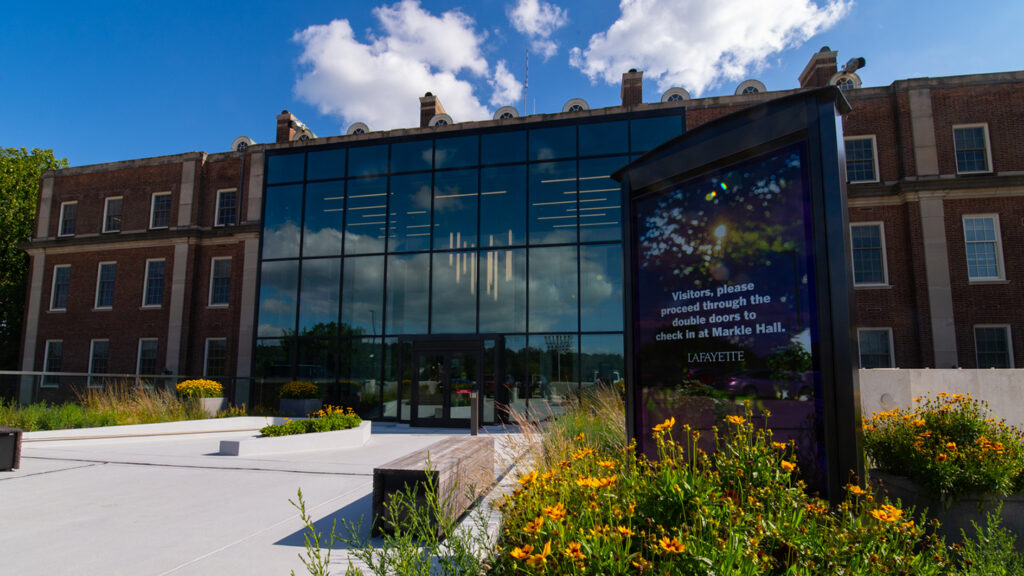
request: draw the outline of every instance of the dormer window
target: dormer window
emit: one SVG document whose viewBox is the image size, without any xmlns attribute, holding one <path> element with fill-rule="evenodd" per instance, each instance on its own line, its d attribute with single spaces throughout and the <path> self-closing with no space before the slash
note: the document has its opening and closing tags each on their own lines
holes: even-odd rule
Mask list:
<svg viewBox="0 0 1024 576">
<path fill-rule="evenodd" d="M 761 82 L 755 79 L 748 79 L 739 84 L 735 92 L 736 95 L 746 95 L 763 93 L 767 91 L 766 86 Z"/>
</svg>

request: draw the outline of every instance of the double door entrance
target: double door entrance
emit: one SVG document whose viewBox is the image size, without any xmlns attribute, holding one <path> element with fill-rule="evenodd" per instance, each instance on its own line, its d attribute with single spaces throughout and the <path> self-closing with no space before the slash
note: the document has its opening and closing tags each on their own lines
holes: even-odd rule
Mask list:
<svg viewBox="0 0 1024 576">
<path fill-rule="evenodd" d="M 480 422 L 484 424 L 495 421 L 495 401 L 503 402 L 508 400 L 495 398 L 495 383 L 498 379 L 500 370 L 500 346 L 495 345 L 495 339 L 474 338 L 470 339 L 425 339 L 412 341 L 410 412 L 410 423 L 415 426 L 469 427 L 475 396 L 479 400 L 476 404 Z"/>
</svg>

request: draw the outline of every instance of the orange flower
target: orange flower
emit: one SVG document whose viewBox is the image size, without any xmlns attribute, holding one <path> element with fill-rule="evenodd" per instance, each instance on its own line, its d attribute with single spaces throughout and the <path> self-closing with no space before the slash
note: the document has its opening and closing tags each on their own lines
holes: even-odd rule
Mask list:
<svg viewBox="0 0 1024 576">
<path fill-rule="evenodd" d="M 575 460 L 579 460 L 585 457 L 594 453 L 593 449 L 589 448 L 585 448 L 577 451 L 572 454 L 572 458 Z"/>
<path fill-rule="evenodd" d="M 726 416 L 726 420 L 731 423 L 737 425 L 741 425 L 746 421 L 744 417 L 734 415 Z"/>
<path fill-rule="evenodd" d="M 551 520 L 556 522 L 560 520 L 566 516 L 567 512 L 563 504 L 559 502 L 554 506 L 549 506 L 544 508 L 543 511 Z"/>
<path fill-rule="evenodd" d="M 957 445 L 953 442 L 948 442 L 945 447 L 946 447 L 947 451 L 953 452 L 957 449 Z"/>
<path fill-rule="evenodd" d="M 871 515 L 878 520 L 884 522 L 894 522 L 902 517 L 902 510 L 890 505 L 882 505 L 881 508 L 877 509 L 871 511 Z"/>
<path fill-rule="evenodd" d="M 550 554 L 551 546 L 551 542 L 549 539 L 545 544 L 542 552 L 530 556 L 527 560 L 527 565 L 533 567 L 541 564 L 545 564 L 547 556 Z"/>
<path fill-rule="evenodd" d="M 537 471 L 534 470 L 518 479 L 519 483 L 524 486 L 528 485 L 533 482 L 537 479 L 538 475 Z"/>
<path fill-rule="evenodd" d="M 674 417 L 670 417 L 660 424 L 654 426 L 653 431 L 657 433 L 663 432 L 669 430 L 674 427 L 675 423 Z"/>
<path fill-rule="evenodd" d="M 627 527 L 621 526 L 617 526 L 617 530 L 619 534 L 626 537 L 631 536 L 635 534 L 632 530 Z"/>
<path fill-rule="evenodd" d="M 948 457 L 945 453 L 940 453 L 936 458 L 936 462 L 941 462 L 945 461 Z"/>
<path fill-rule="evenodd" d="M 581 551 L 581 544 L 577 542 L 569 542 L 568 547 L 563 550 L 563 554 L 575 560 L 579 561 L 585 559 L 586 557 Z"/>
<path fill-rule="evenodd" d="M 784 460 L 780 462 L 780 464 L 783 469 L 787 471 L 792 471 L 797 467 L 794 463 L 787 461 Z"/>
<path fill-rule="evenodd" d="M 616 463 L 614 461 L 608 460 L 606 461 L 599 461 L 597 462 L 598 466 L 605 468 L 611 469 L 615 467 Z"/>
<path fill-rule="evenodd" d="M 670 540 L 668 537 L 663 537 L 658 541 L 660 546 L 664 551 L 672 553 L 681 553 L 685 552 L 685 545 L 680 542 L 674 535 Z"/>
<path fill-rule="evenodd" d="M 850 493 L 858 496 L 862 496 L 868 492 L 856 485 L 850 484 L 846 486 Z"/>
<path fill-rule="evenodd" d="M 529 544 L 527 544 L 522 547 L 518 547 L 514 548 L 511 554 L 514 558 L 518 559 L 522 559 L 531 555 L 535 547 Z"/>
<path fill-rule="evenodd" d="M 574 441 L 579 442 L 584 440 L 585 436 L 586 435 L 582 432 L 580 432 L 574 439 Z"/>
<path fill-rule="evenodd" d="M 787 444 L 773 441 L 772 444 L 773 447 L 782 450 L 780 449 L 785 449 L 787 448 Z"/>
<path fill-rule="evenodd" d="M 531 521 L 527 522 L 523 529 L 525 532 L 533 534 L 540 530 L 544 523 L 544 519 L 542 516 L 538 516 L 538 517 Z"/>
</svg>

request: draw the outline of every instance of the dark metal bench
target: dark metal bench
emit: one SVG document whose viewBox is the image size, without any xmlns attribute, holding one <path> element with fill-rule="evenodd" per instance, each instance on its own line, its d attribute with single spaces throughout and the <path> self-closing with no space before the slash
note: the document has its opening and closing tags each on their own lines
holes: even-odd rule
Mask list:
<svg viewBox="0 0 1024 576">
<path fill-rule="evenodd" d="M 0 471 L 16 469 L 20 468 L 20 458 L 22 438 L 22 429 L 0 426 Z"/>
<path fill-rule="evenodd" d="M 445 512 L 452 518 L 460 517 L 472 504 L 474 499 L 494 483 L 494 443 L 491 437 L 472 436 L 463 438 L 446 439 L 375 468 L 373 475 L 373 536 L 392 531 L 392 524 L 401 520 L 386 517 L 388 499 L 393 494 L 403 492 L 410 486 L 417 486 L 417 505 L 422 509 L 428 507 L 423 488 L 427 480 L 428 461 L 438 497 L 447 504 Z"/>
</svg>

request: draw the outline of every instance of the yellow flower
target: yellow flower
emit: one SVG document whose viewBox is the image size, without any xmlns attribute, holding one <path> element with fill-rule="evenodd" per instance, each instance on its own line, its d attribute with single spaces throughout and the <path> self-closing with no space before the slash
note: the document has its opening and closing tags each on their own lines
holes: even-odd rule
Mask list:
<svg viewBox="0 0 1024 576">
<path fill-rule="evenodd" d="M 792 471 L 797 467 L 794 463 L 787 461 L 784 460 L 780 462 L 781 467 L 787 471 Z"/>
<path fill-rule="evenodd" d="M 546 559 L 550 552 L 551 546 L 551 542 L 549 539 L 545 544 L 545 545 L 541 553 L 534 554 L 527 559 L 527 565 L 533 567 L 542 564 L 546 563 Z"/>
<path fill-rule="evenodd" d="M 848 484 L 847 487 L 848 491 L 852 494 L 859 496 L 863 495 L 867 493 L 867 491 L 854 484 Z"/>
<path fill-rule="evenodd" d="M 674 427 L 675 423 L 674 417 L 670 417 L 660 424 L 654 426 L 653 431 L 657 433 L 663 432 L 669 430 Z"/>
<path fill-rule="evenodd" d="M 525 532 L 533 534 L 538 532 L 544 524 L 544 520 L 543 516 L 539 516 L 531 521 L 527 522 L 523 529 Z"/>
<path fill-rule="evenodd" d="M 594 453 L 593 449 L 589 448 L 585 448 L 577 451 L 572 454 L 572 458 L 575 460 L 580 460 L 585 457 Z"/>
<path fill-rule="evenodd" d="M 948 457 L 945 453 L 941 453 L 935 458 L 936 462 L 941 462 L 945 461 Z"/>
<path fill-rule="evenodd" d="M 947 451 L 954 452 L 957 448 L 956 444 L 953 442 L 948 442 L 945 447 L 946 447 Z"/>
<path fill-rule="evenodd" d="M 579 442 L 584 440 L 585 436 L 583 432 L 580 432 L 574 439 L 574 441 Z"/>
<path fill-rule="evenodd" d="M 664 551 L 672 553 L 681 553 L 685 552 L 685 545 L 680 542 L 674 535 L 670 540 L 668 537 L 663 537 L 658 541 L 660 546 Z"/>
<path fill-rule="evenodd" d="M 731 423 L 737 425 L 741 425 L 746 421 L 744 417 L 734 415 L 726 416 L 726 420 Z"/>
<path fill-rule="evenodd" d="M 633 531 L 627 527 L 621 526 L 617 526 L 616 528 L 620 535 L 628 537 L 634 535 Z"/>
<path fill-rule="evenodd" d="M 920 402 L 922 399 L 922 397 L 916 397 L 912 399 L 914 403 L 915 402 Z"/>
<path fill-rule="evenodd" d="M 772 446 L 777 449 L 785 449 L 787 448 L 787 444 L 773 441 Z"/>
<path fill-rule="evenodd" d="M 900 519 L 902 515 L 902 510 L 890 505 L 882 505 L 881 508 L 877 509 L 871 511 L 871 515 L 878 520 L 884 522 L 893 522 Z"/>
<path fill-rule="evenodd" d="M 519 483 L 524 486 L 528 485 L 536 480 L 538 476 L 536 469 L 518 479 Z"/>
<path fill-rule="evenodd" d="M 586 557 L 581 551 L 581 544 L 577 542 L 569 542 L 568 547 L 563 550 L 563 554 L 577 561 L 585 559 Z"/>
<path fill-rule="evenodd" d="M 824 507 L 809 503 L 805 505 L 805 509 L 810 512 L 820 514 L 824 514 L 828 512 L 828 509 Z"/>
<path fill-rule="evenodd" d="M 599 461 L 597 462 L 598 466 L 605 468 L 611 469 L 615 467 L 615 462 L 610 460 L 606 460 L 608 461 Z"/>
<path fill-rule="evenodd" d="M 522 559 L 531 555 L 535 547 L 529 544 L 527 544 L 522 547 L 516 547 L 511 553 L 512 556 L 517 559 Z"/>
<path fill-rule="evenodd" d="M 550 506 L 543 508 L 543 512 L 553 521 L 558 521 L 566 516 L 567 512 L 563 504 L 559 502 L 554 506 Z"/>
<path fill-rule="evenodd" d="M 911 421 L 910 424 L 916 427 L 920 427 L 925 425 L 926 423 L 924 419 L 922 418 L 918 418 Z"/>
</svg>

